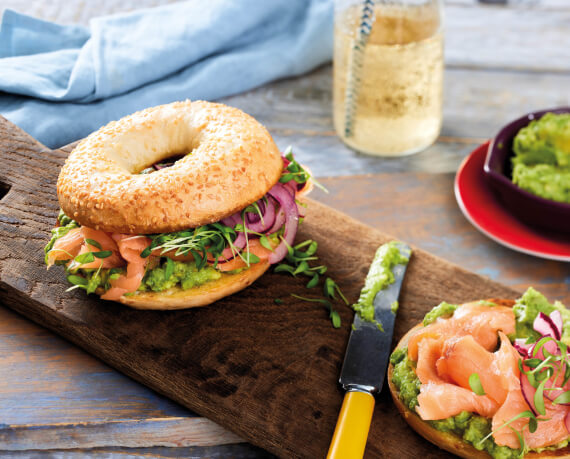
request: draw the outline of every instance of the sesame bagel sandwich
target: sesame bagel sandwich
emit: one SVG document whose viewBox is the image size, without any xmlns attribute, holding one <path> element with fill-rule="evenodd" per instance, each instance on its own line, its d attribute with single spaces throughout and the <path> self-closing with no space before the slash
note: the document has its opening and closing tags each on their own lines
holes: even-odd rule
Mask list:
<svg viewBox="0 0 570 459">
<path fill-rule="evenodd" d="M 536 290 L 531 288 L 518 300 L 482 300 L 459 305 L 442 303 L 427 314 L 423 322 L 414 327 L 401 339 L 391 357 L 388 373 L 389 387 L 396 406 L 408 424 L 419 434 L 441 448 L 465 458 L 493 458 L 497 459 L 570 457 L 570 358 L 567 347 L 570 342 L 570 312 L 559 301 L 552 304 Z"/>
<path fill-rule="evenodd" d="M 310 187 L 309 175 L 289 152 L 283 156 L 265 128 L 253 118 L 239 110 L 220 104 L 201 101 L 185 101 L 146 109 L 106 125 L 79 143 L 69 156 L 59 175 L 57 189 L 61 210 L 50 241 L 45 248 L 47 266 L 63 265 L 72 288 L 81 288 L 106 300 L 113 300 L 139 309 L 178 309 L 206 305 L 242 289 L 251 284 L 273 264 L 284 258 L 296 235 L 302 208 L 297 205 L 296 198 Z"/>
</svg>

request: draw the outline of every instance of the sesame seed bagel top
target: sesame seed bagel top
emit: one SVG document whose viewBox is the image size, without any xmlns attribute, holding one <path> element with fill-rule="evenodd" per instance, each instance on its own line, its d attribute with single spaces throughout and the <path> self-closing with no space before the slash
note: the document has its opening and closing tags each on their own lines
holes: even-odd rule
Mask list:
<svg viewBox="0 0 570 459">
<path fill-rule="evenodd" d="M 215 222 L 240 210 L 262 197 L 279 179 L 283 166 L 281 154 L 267 130 L 253 118 L 238 109 L 215 103 L 200 101 L 185 101 L 149 108 L 108 124 L 81 141 L 68 158 L 59 175 L 57 189 L 60 205 L 65 213 L 82 225 L 110 232 L 146 234 L 176 231 Z M 142 169 L 174 155 L 185 155 L 172 166 L 149 174 L 139 174 Z"/>
</svg>

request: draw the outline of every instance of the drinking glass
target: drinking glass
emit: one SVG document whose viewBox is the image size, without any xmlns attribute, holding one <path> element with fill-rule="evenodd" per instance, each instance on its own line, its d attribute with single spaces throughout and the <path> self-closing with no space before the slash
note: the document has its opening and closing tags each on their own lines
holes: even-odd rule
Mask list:
<svg viewBox="0 0 570 459">
<path fill-rule="evenodd" d="M 335 0 L 335 20 L 333 74 L 333 105 L 335 130 L 341 139 L 350 147 L 360 152 L 382 156 L 398 156 L 411 154 L 423 150 L 435 141 L 441 129 L 442 117 L 443 57 L 442 0 Z"/>
</svg>

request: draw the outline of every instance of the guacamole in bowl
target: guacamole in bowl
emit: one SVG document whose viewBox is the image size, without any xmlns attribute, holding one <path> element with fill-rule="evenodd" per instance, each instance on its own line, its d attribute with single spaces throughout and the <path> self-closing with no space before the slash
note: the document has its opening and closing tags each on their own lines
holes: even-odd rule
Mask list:
<svg viewBox="0 0 570 459">
<path fill-rule="evenodd" d="M 530 226 L 554 231 L 553 237 L 566 237 L 565 233 L 570 233 L 570 107 L 563 107 L 530 113 L 505 125 L 490 143 L 484 166 L 484 176 L 506 209 L 520 220 Z"/>
<path fill-rule="evenodd" d="M 549 112 L 539 119 L 532 121 L 518 132 L 513 141 L 512 174 L 513 183 L 525 190 L 540 197 L 564 203 L 570 203 L 570 113 L 555 114 Z"/>
</svg>

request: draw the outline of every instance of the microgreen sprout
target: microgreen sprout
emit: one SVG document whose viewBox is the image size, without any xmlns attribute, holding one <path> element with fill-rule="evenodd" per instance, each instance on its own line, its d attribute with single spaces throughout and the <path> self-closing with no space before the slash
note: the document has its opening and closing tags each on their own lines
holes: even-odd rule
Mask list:
<svg viewBox="0 0 570 459">
<path fill-rule="evenodd" d="M 95 240 L 87 238 L 86 237 L 85 241 L 87 244 L 92 246 L 100 250 L 102 250 L 102 247 L 100 243 Z"/>
<path fill-rule="evenodd" d="M 507 427 L 511 428 L 510 427 L 511 424 L 517 420 L 523 418 L 529 418 L 529 431 L 532 433 L 536 431 L 538 421 L 539 421 L 531 410 L 526 410 L 514 416 L 510 419 L 497 428 L 492 431 L 486 436 L 478 442 L 479 445 L 483 445 L 483 443 L 493 435 L 499 431 Z M 525 447 L 524 437 L 517 435 L 521 444 L 521 449 L 524 451 Z M 512 427 L 511 429 L 516 432 Z"/>
<path fill-rule="evenodd" d="M 296 245 L 292 246 L 287 245 L 288 252 L 283 262 L 275 266 L 274 272 L 279 273 L 288 273 L 295 277 L 302 275 L 311 278 L 306 285 L 307 288 L 313 288 L 317 286 L 321 278 L 327 271 L 327 266 L 321 265 L 311 266 L 310 262 L 315 262 L 319 259 L 316 255 L 318 247 L 317 241 L 312 240 L 306 240 Z M 333 306 L 333 301 L 337 301 L 337 294 L 346 305 L 350 305 L 340 288 L 332 278 L 326 277 L 323 283 L 323 292 L 324 298 L 307 298 L 292 294 L 296 298 L 308 301 L 322 303 L 329 311 L 329 316 L 335 328 L 339 328 L 341 324 L 341 320 L 340 316 Z"/>
<path fill-rule="evenodd" d="M 328 310 L 331 321 L 334 328 L 340 328 L 341 324 L 341 320 L 340 316 L 333 306 L 331 302 L 328 300 L 320 298 L 309 298 L 301 296 L 295 294 L 291 294 L 291 296 L 304 301 L 310 302 L 314 302 L 319 303 L 325 306 Z"/>
<path fill-rule="evenodd" d="M 515 430 L 511 425 L 514 421 L 524 418 L 528 418 L 528 428 L 530 433 L 534 433 L 538 429 L 538 422 L 551 420 L 546 417 L 548 404 L 556 405 L 570 403 L 570 390 L 566 390 L 570 377 L 570 363 L 567 344 L 550 336 L 544 336 L 537 341 L 533 340 L 526 344 L 535 343 L 527 356 L 518 360 L 518 366 L 521 373 L 521 381 L 524 377 L 534 389 L 534 394 L 528 392 L 527 386 L 522 385 L 522 389 L 526 398 L 530 397 L 532 401 L 532 410 L 523 411 L 507 421 L 481 440 L 480 445 L 492 435 L 503 428 L 508 427 L 516 434 L 521 446 L 520 455 L 524 454 L 528 450 L 522 431 Z M 559 394 L 555 398 L 552 393 Z"/>
<path fill-rule="evenodd" d="M 310 179 L 313 184 L 324 192 L 328 193 L 328 190 L 321 184 L 305 169 L 298 163 L 292 153 L 292 148 L 288 147 L 284 152 L 284 156 L 289 162 L 289 163 L 284 170 L 278 182 L 285 183 L 289 182 L 292 180 L 299 184 L 305 184 Z"/>
<path fill-rule="evenodd" d="M 235 229 L 219 223 L 213 223 L 192 229 L 170 233 L 165 233 L 149 236 L 151 239 L 151 244 L 141 252 L 141 257 L 145 258 L 151 255 L 154 251 L 158 251 L 160 255 L 171 254 L 178 256 L 192 255 L 198 270 L 202 269 L 207 264 L 209 254 L 215 261 L 213 267 L 217 266 L 217 261 L 226 247 L 230 248 L 233 256 L 239 256 L 248 265 L 259 262 L 259 258 L 250 252 L 247 245 L 245 250 L 241 251 L 233 244 L 239 230 L 237 224 Z M 240 228 L 246 225 L 241 224 Z"/>
<path fill-rule="evenodd" d="M 471 389 L 475 394 L 481 396 L 485 395 L 485 391 L 484 390 L 478 374 L 476 373 L 472 373 L 469 378 L 468 382 Z"/>
</svg>

